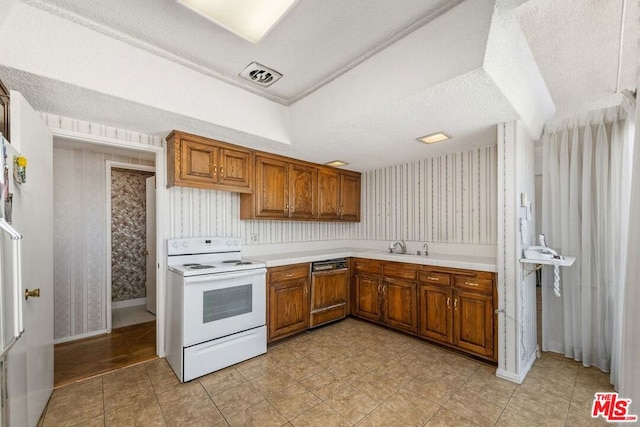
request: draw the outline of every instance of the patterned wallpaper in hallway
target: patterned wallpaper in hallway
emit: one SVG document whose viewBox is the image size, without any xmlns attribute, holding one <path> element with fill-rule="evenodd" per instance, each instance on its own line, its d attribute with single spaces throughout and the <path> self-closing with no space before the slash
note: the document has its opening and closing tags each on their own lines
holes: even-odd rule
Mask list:
<svg viewBox="0 0 640 427">
<path fill-rule="evenodd" d="M 146 179 L 154 174 L 150 172 L 113 168 L 111 178 L 112 186 L 111 190 L 112 212 L 111 228 L 112 232 L 112 301 L 120 301 L 146 297 L 146 260 L 144 253 L 146 246 Z"/>
</svg>

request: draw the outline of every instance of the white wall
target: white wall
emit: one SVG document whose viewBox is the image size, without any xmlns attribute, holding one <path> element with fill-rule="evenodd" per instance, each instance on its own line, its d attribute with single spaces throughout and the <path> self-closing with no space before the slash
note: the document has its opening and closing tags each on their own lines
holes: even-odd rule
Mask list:
<svg viewBox="0 0 640 427">
<path fill-rule="evenodd" d="M 524 124 L 519 121 L 499 125 L 498 136 L 498 221 L 500 227 L 498 233 L 498 257 L 497 261 L 498 281 L 498 334 L 499 338 L 498 349 L 499 354 L 497 376 L 521 383 L 535 360 L 537 347 L 536 304 L 535 274 L 527 274 L 528 270 L 518 261 L 522 256 L 522 249 L 532 244 L 535 236 L 535 217 L 532 212 L 530 220 L 524 220 L 526 210 L 520 206 L 522 193 L 526 193 L 533 206 L 535 206 L 535 154 L 534 143 L 527 133 Z"/>
<path fill-rule="evenodd" d="M 106 239 L 106 160 L 111 160 L 137 164 L 153 164 L 153 162 L 117 155 L 100 153 L 86 149 L 78 149 L 62 147 L 54 147 L 53 153 L 54 205 L 54 338 L 58 339 L 106 329 L 106 280 L 107 276 Z"/>
</svg>

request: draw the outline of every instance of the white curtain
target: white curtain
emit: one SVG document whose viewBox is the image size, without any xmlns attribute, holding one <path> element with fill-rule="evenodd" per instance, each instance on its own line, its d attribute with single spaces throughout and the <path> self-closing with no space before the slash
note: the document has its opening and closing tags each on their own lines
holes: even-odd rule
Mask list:
<svg viewBox="0 0 640 427">
<path fill-rule="evenodd" d="M 588 366 L 594 365 L 606 372 L 611 371 L 611 382 L 618 385 L 618 369 L 620 357 L 622 321 L 622 296 L 625 276 L 631 171 L 630 155 L 633 143 L 633 120 L 621 120 L 627 114 L 621 109 L 592 112 L 587 124 L 566 126 L 562 129 L 545 132 L 543 136 L 543 172 L 542 231 L 546 237 L 547 244 L 562 254 L 577 257 L 573 266 L 561 269 L 561 297 L 554 296 L 552 269 L 546 269 L 542 286 L 543 324 L 543 350 L 562 353 Z"/>
</svg>

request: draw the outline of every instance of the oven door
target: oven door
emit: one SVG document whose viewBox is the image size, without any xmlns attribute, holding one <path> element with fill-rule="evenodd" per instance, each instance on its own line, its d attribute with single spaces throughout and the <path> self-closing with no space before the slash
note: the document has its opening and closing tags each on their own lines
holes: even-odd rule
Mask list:
<svg viewBox="0 0 640 427">
<path fill-rule="evenodd" d="M 243 271 L 187 277 L 184 278 L 184 347 L 189 346 L 261 326 L 266 324 L 266 269 L 256 269 Z"/>
</svg>

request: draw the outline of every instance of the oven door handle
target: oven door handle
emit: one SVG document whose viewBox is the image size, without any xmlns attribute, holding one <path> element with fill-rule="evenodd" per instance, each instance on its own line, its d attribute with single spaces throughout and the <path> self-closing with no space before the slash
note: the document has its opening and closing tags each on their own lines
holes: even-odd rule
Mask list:
<svg viewBox="0 0 640 427">
<path fill-rule="evenodd" d="M 254 276 L 262 274 L 266 274 L 266 268 L 261 268 L 259 269 L 255 269 L 243 271 L 234 272 L 218 273 L 195 276 L 187 277 L 184 278 L 184 282 L 186 285 L 191 284 L 195 284 L 205 282 L 209 282 L 240 278 Z"/>
</svg>

